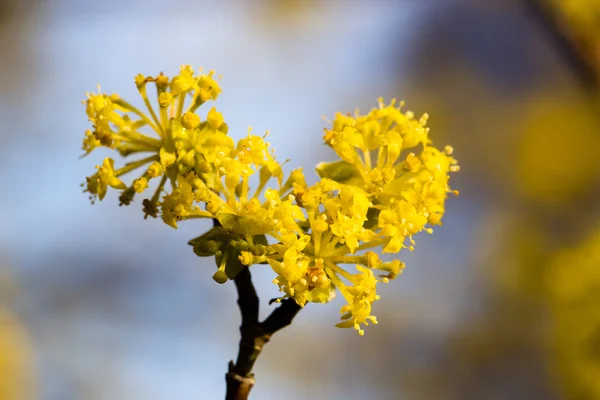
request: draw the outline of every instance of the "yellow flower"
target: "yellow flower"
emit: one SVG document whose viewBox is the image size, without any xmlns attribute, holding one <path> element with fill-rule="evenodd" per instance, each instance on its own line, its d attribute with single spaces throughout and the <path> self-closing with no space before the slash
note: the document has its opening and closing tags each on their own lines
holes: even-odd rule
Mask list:
<svg viewBox="0 0 600 400">
<path fill-rule="evenodd" d="M 208 123 L 215 129 L 219 129 L 222 126 L 224 122 L 223 115 L 219 112 L 217 112 L 215 107 L 213 107 L 209 112 L 207 118 Z"/>
<path fill-rule="evenodd" d="M 148 168 L 147 172 L 150 178 L 156 178 L 162 175 L 163 173 L 163 169 L 160 163 L 154 161 Z"/>
<path fill-rule="evenodd" d="M 392 238 L 382 252 L 398 253 L 403 246 L 404 239 L 423 230 L 428 218 L 421 213 L 417 212 L 417 209 L 411 204 L 405 200 L 395 201 L 390 203 L 390 207 L 380 211 L 378 224 L 381 229 L 379 233 L 382 237 L 390 237 Z"/>
<path fill-rule="evenodd" d="M 273 189 L 268 189 L 265 191 L 266 205 L 267 209 L 271 210 L 273 221 L 276 225 L 275 230 L 282 233 L 290 231 L 300 234 L 303 233 L 298 223 L 306 220 L 306 219 L 302 210 L 298 205 L 294 204 L 295 198 L 293 195 L 289 195 L 288 198 L 282 201 L 280 192 Z"/>
<path fill-rule="evenodd" d="M 84 156 L 90 153 L 91 152 L 96 148 L 101 146 L 102 144 L 98 138 L 93 134 L 91 130 L 86 130 L 85 135 L 82 146 L 82 148 L 85 152 Z"/>
<path fill-rule="evenodd" d="M 215 170 L 212 183 L 215 192 L 222 194 L 223 199 L 217 196 L 210 200 L 210 211 L 212 215 L 233 232 L 239 234 L 261 234 L 271 231 L 287 217 L 282 215 L 282 211 L 274 207 L 277 203 L 279 208 L 286 207 L 287 211 L 299 215 L 289 203 L 272 197 L 262 204 L 259 198 L 271 178 L 276 177 L 280 186 L 283 174 L 281 168 L 269 150 L 269 143 L 265 141 L 263 137 L 256 136 L 249 133 L 247 137 L 239 140 L 235 147 L 227 153 L 215 158 Z M 258 172 L 260 176 L 259 183 L 255 190 L 250 191 L 250 177 Z M 271 196 L 277 196 L 278 191 L 272 189 L 265 191 Z"/>
<path fill-rule="evenodd" d="M 333 234 L 341 239 L 340 243 L 347 245 L 352 254 L 358 246 L 358 240 L 364 231 L 363 225 L 367 219 L 367 213 L 370 206 L 372 205 L 362 190 L 348 186 L 342 186 L 339 191 L 339 196 L 325 200 L 324 205 L 328 219 L 332 222 L 330 226 Z"/>
<path fill-rule="evenodd" d="M 306 278 L 308 270 L 308 266 L 309 262 L 308 258 L 300 256 L 298 251 L 295 247 L 289 247 L 286 251 L 281 262 L 271 259 L 267 260 L 278 276 L 274 281 L 286 294 L 294 298 L 300 306 L 304 306 L 308 299 L 308 288 L 309 282 Z"/>
<path fill-rule="evenodd" d="M 182 194 L 188 188 L 183 188 L 175 194 L 179 184 L 191 173 L 203 179 L 211 190 L 218 190 L 214 185 L 217 158 L 228 154 L 234 147 L 233 140 L 227 136 L 227 126 L 223 121 L 223 116 L 213 107 L 204 121 L 196 111 L 203 103 L 217 98 L 221 90 L 213 77 L 214 73 L 195 75 L 191 67 L 184 65 L 177 76 L 170 78 L 161 73 L 155 77 L 147 77 L 140 74 L 135 77 L 135 83 L 148 113 L 143 112 L 115 94 L 88 93 L 85 103 L 87 116 L 94 129 L 86 131 L 82 147 L 86 155 L 98 147 L 107 147 L 127 156 L 145 152 L 151 155 L 114 170 L 113 161 L 105 162 L 96 174 L 87 179 L 86 191 L 90 192 L 92 199 L 104 199 L 108 186 L 122 191 L 120 198 L 123 204 L 129 204 L 136 193 L 142 193 L 148 186 L 150 179 L 161 178 L 153 196 L 143 201 L 146 214 L 155 216 L 161 195 L 170 196 L 163 204 L 170 204 L 176 199 L 183 199 Z M 128 185 L 116 178 L 149 164 L 148 168 Z M 148 83 L 156 86 L 158 110 L 151 104 L 147 89 Z M 167 217 L 170 226 L 175 226 L 173 218 Z M 186 105 L 186 95 L 191 95 L 192 101 Z M 171 190 L 167 190 L 166 183 L 171 183 Z"/>
<path fill-rule="evenodd" d="M 377 280 L 372 273 L 372 269 L 379 269 L 390 273 L 379 280 L 386 282 L 400 272 L 397 263 L 382 263 L 374 252 L 368 252 L 362 255 L 352 255 L 356 249 L 381 245 L 381 238 L 369 238 L 364 227 L 368 212 L 372 205 L 365 193 L 359 188 L 323 179 L 315 185 L 303 188 L 301 199 L 292 196 L 283 201 L 278 190 L 269 189 L 265 193 L 267 208 L 273 211 L 275 223 L 267 233 L 280 242 L 267 247 L 272 249 L 259 257 L 246 252 L 239 257 L 246 265 L 267 260 L 277 275 L 275 282 L 286 296 L 294 298 L 301 307 L 307 302 L 326 302 L 334 298 L 336 286 L 349 302 L 345 312 L 351 312 L 345 318 L 353 318 L 339 326 L 358 326 L 377 320 L 370 315 L 371 304 L 376 298 L 374 286 Z M 285 187 L 303 186 L 304 178 L 297 169 L 286 183 Z M 351 275 L 340 264 L 359 264 L 360 275 Z M 362 334 L 362 329 L 356 329 Z"/>
<path fill-rule="evenodd" d="M 377 324 L 377 318 L 371 315 L 371 308 L 374 301 L 379 300 L 379 296 L 376 293 L 376 286 L 377 280 L 374 275 L 372 270 L 368 268 L 357 266 L 359 274 L 351 275 L 349 279 L 353 284 L 352 286 L 346 285 L 340 281 L 335 283 L 342 293 L 348 304 L 342 307 L 340 311 L 343 315 L 341 317 L 343 321 L 335 326 L 342 328 L 348 328 L 353 327 L 361 336 L 365 333 L 360 327 L 361 323 L 366 325 L 370 322 Z"/>
<path fill-rule="evenodd" d="M 199 88 L 198 95 L 203 101 L 216 100 L 218 96 L 221 91 L 220 87 L 217 82 L 213 79 L 214 71 L 210 71 L 208 75 L 201 75 L 198 80 L 198 84 Z"/>
<path fill-rule="evenodd" d="M 388 107 L 380 99 L 380 107 L 364 115 L 337 115 L 331 130 L 327 130 L 324 139 L 344 161 L 318 165 L 317 171 L 321 177 L 328 178 L 362 189 L 367 195 L 375 211 L 371 215 L 377 216 L 379 229 L 365 232 L 362 237 L 380 235 L 385 252 L 395 253 L 404 248 L 404 237 L 410 237 L 411 244 L 408 248 L 413 249 L 412 236 L 422 230 L 432 232 L 425 224 L 440 225 L 448 193 L 458 194 L 448 186 L 449 173 L 459 171 L 456 160 L 451 157 L 453 150 L 449 145 L 442 152 L 432 146 L 428 137 L 427 114 L 416 120 L 412 112 L 402 112 L 403 102 L 398 109 L 394 107 L 395 100 Z M 404 151 L 409 151 L 406 156 L 400 157 Z"/>
<path fill-rule="evenodd" d="M 222 284 L 243 269 L 257 263 L 269 264 L 276 275 L 274 282 L 286 298 L 292 298 L 302 307 L 308 302 L 323 303 L 330 301 L 338 289 L 348 303 L 342 309 L 342 328 L 353 327 L 363 336 L 362 326 L 378 322 L 371 312 L 373 302 L 379 299 L 375 288 L 378 282 L 386 283 L 402 272 L 405 264 L 398 260 L 383 262 L 374 250 L 379 249 L 386 253 L 397 253 L 403 248 L 414 249 L 413 235 L 423 231 L 432 233 L 431 225 L 441 224 L 447 195 L 454 192 L 449 187 L 449 173 L 459 171 L 450 146 L 441 151 L 432 146 L 428 137 L 427 114 L 417 120 L 412 113 L 385 104 L 365 115 L 337 115 L 323 139 L 342 159 L 331 163 L 321 163 L 316 167 L 321 180 L 309 187 L 301 169 L 294 169 L 285 180 L 283 170 L 265 136 L 248 135 L 235 143 L 230 137 L 222 115 L 213 106 L 205 116 L 196 111 L 206 101 L 216 99 L 221 91 L 212 74 L 195 76 L 191 67 L 182 66 L 179 75 L 170 79 L 161 74 L 156 77 L 136 76 L 135 83 L 148 110 L 149 117 L 116 95 L 88 94 L 86 111 L 94 129 L 86 132 L 83 147 L 87 154 L 97 147 L 108 147 L 126 155 L 149 152 L 148 157 L 129 163 L 115 170 L 113 159 L 106 159 L 96 174 L 88 178 L 86 190 L 94 197 L 104 198 L 108 186 L 121 190 L 120 202 L 130 204 L 135 193 L 144 193 L 152 179 L 160 179 L 154 195 L 142 203 L 146 216 L 159 217 L 175 229 L 179 221 L 196 218 L 213 218 L 220 225 L 190 242 L 198 256 L 215 256 L 218 268 L 212 279 Z M 148 98 L 146 88 L 149 83 L 155 83 L 159 108 L 155 111 Z M 128 187 L 119 177 L 143 166 L 143 171 Z M 344 265 L 355 265 L 359 273 L 350 273 Z M 154 131 L 155 138 L 142 133 L 140 128 Z M 376 277 L 373 270 L 381 270 L 384 274 Z M 185 105 L 188 94 L 192 101 Z"/>
<path fill-rule="evenodd" d="M 177 186 L 171 193 L 164 196 L 162 202 L 159 203 L 161 208 L 163 221 L 168 225 L 177 229 L 177 221 L 194 218 L 211 218 L 212 216 L 209 212 L 202 210 L 194 204 L 200 195 L 200 191 L 194 184 L 199 182 L 191 172 L 186 179 L 179 174 L 177 181 Z"/>
<path fill-rule="evenodd" d="M 101 201 L 106 195 L 108 186 L 118 189 L 126 189 L 126 185 L 116 177 L 120 174 L 114 170 L 114 159 L 106 158 L 103 162 L 102 166 L 96 166 L 99 172 L 87 178 L 87 184 L 86 191 L 90 193 L 93 200 L 97 196 Z"/>
<path fill-rule="evenodd" d="M 304 306 L 307 301 L 321 303 L 327 302 L 335 296 L 335 292 L 331 280 L 325 272 L 322 259 L 312 260 L 304 254 L 300 253 L 297 247 L 292 246 L 285 251 L 282 262 L 276 261 L 272 259 L 267 259 L 272 268 L 279 275 L 273 280 L 287 296 L 294 298 L 300 306 Z"/>
<path fill-rule="evenodd" d="M 404 113 L 392 103 L 389 107 L 383 104 L 366 115 L 347 115 L 337 114 L 331 129 L 325 131 L 324 139 L 336 152 L 342 160 L 327 164 L 320 163 L 317 170 L 322 179 L 314 185 L 308 186 L 301 171 L 295 169 L 279 190 L 268 189 L 265 193 L 266 201 L 262 206 L 273 221 L 266 233 L 280 243 L 267 246 L 266 252 L 259 256 L 248 253 L 241 257 L 246 265 L 267 260 L 277 275 L 276 282 L 287 297 L 294 298 L 302 307 L 307 301 L 324 302 L 331 300 L 335 287 L 343 294 L 348 304 L 342 308 L 343 321 L 338 327 L 353 327 L 362 335 L 362 325 L 378 322 L 371 314 L 372 303 L 379 298 L 376 292 L 376 282 L 387 282 L 401 273 L 405 264 L 398 260 L 382 262 L 372 249 L 381 248 L 383 252 L 396 253 L 405 247 L 414 250 L 413 235 L 423 231 L 432 233 L 431 225 L 441 224 L 448 193 L 457 193 L 449 188 L 449 173 L 458 171 L 457 162 L 451 156 L 453 149 L 448 145 L 442 152 L 432 146 L 428 137 L 427 114 L 417 120 L 411 112 Z M 236 149 L 241 153 L 242 164 L 249 166 L 257 164 L 269 156 L 265 146 L 257 137 L 242 141 Z M 318 271 L 315 282 L 327 282 L 320 293 L 310 286 L 312 279 L 309 271 Z M 360 273 L 354 275 L 342 266 L 354 263 Z M 385 273 L 377 279 L 373 272 L 377 268 Z M 238 188 L 239 179 L 234 179 L 229 186 Z"/>
<path fill-rule="evenodd" d="M 142 193 L 148 186 L 148 182 L 147 178 L 143 177 L 137 178 L 139 179 L 134 180 L 133 185 L 134 190 L 138 193 Z"/>
</svg>

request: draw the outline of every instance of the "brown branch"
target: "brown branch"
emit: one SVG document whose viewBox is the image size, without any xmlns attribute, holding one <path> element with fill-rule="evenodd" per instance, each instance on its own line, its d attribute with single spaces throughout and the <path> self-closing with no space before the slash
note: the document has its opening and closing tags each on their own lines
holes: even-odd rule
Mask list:
<svg viewBox="0 0 600 400">
<path fill-rule="evenodd" d="M 242 320 L 240 328 L 241 336 L 238 354 L 236 362 L 230 361 L 226 381 L 227 387 L 226 400 L 246 400 L 255 382 L 254 375 L 251 371 L 264 346 L 275 332 L 291 324 L 292 320 L 301 308 L 293 299 L 285 299 L 280 306 L 274 310 L 264 322 L 260 323 L 258 319 L 259 315 L 259 299 L 251 279 L 251 274 L 249 268 L 244 268 L 234 279 L 238 294 L 238 303 Z"/>
<path fill-rule="evenodd" d="M 245 268 L 238 274 L 234 280 L 238 294 L 238 305 L 240 310 L 242 322 L 240 328 L 241 336 L 237 358 L 237 362 L 230 361 L 228 371 L 226 378 L 227 389 L 226 394 L 226 400 L 243 400 L 248 398 L 250 391 L 254 384 L 254 377 L 251 372 L 253 365 L 267 340 L 260 340 L 262 336 L 259 327 L 258 317 L 259 315 L 259 299 L 251 279 L 251 275 L 249 269 Z"/>
<path fill-rule="evenodd" d="M 238 304 L 241 315 L 241 324 L 240 328 L 241 336 L 236 363 L 230 360 L 226 377 L 226 400 L 247 400 L 255 381 L 252 369 L 264 346 L 275 332 L 291 324 L 292 320 L 301 308 L 293 299 L 287 299 L 282 302 L 281 306 L 275 309 L 264 322 L 259 323 L 259 299 L 252 281 L 249 268 L 243 268 L 234 279 L 238 295 Z M 213 226 L 221 226 L 218 220 L 213 219 Z"/>
<path fill-rule="evenodd" d="M 290 325 L 296 314 L 300 311 L 301 307 L 292 299 L 286 299 L 282 301 L 281 306 L 274 310 L 266 320 L 261 324 L 264 331 L 270 335 L 287 326 Z"/>
<path fill-rule="evenodd" d="M 592 60 L 586 55 L 583 49 L 578 46 L 573 35 L 566 32 L 567 28 L 561 25 L 557 16 L 552 13 L 550 9 L 539 0 L 524 0 L 525 5 L 530 13 L 541 25 L 558 54 L 568 65 L 582 85 L 583 89 L 587 91 L 594 91 L 598 89 L 599 80 L 598 71 Z"/>
</svg>

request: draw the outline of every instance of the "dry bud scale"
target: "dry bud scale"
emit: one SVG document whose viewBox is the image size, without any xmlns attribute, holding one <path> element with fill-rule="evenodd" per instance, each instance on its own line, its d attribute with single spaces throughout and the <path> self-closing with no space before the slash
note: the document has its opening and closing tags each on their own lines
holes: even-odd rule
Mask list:
<svg viewBox="0 0 600 400">
<path fill-rule="evenodd" d="M 441 150 L 432 146 L 428 133 L 426 114 L 418 119 L 393 101 L 387 106 L 380 98 L 379 106 L 365 115 L 337 114 L 331 126 L 325 130 L 324 140 L 341 158 L 337 161 L 319 164 L 316 169 L 321 180 L 311 186 L 307 185 L 302 169 L 293 170 L 286 178 L 265 136 L 248 135 L 236 143 L 227 134 L 228 129 L 222 115 L 213 107 L 207 112 L 199 109 L 204 103 L 216 99 L 221 90 L 212 73 L 196 75 L 190 66 L 182 66 L 179 75 L 171 78 L 161 74 L 155 77 L 136 76 L 135 83 L 148 112 L 141 111 L 115 94 L 89 93 L 84 104 L 93 129 L 86 132 L 83 144 L 85 155 L 101 145 L 115 150 L 123 157 L 145 153 L 144 157 L 116 169 L 113 159 L 106 158 L 84 185 L 92 200 L 103 199 L 109 186 L 120 191 L 120 204 L 129 205 L 135 196 L 147 191 L 151 180 L 159 181 L 153 194 L 142 201 L 145 216 L 159 217 L 174 229 L 180 221 L 196 218 L 210 218 L 219 222 L 214 228 L 189 242 L 198 256 L 214 256 L 217 264 L 214 280 L 221 283 L 234 278 L 240 270 L 255 264 L 268 264 L 276 274 L 275 283 L 282 293 L 281 299 L 292 298 L 302 307 L 308 302 L 327 303 L 339 291 L 348 303 L 341 308 L 342 320 L 338 327 L 356 329 L 360 335 L 365 334 L 362 326 L 378 322 L 371 312 L 373 302 L 379 299 L 376 288 L 379 282 L 386 283 L 402 272 L 405 264 L 398 260 L 383 262 L 377 252 L 398 253 L 404 248 L 414 250 L 414 235 L 422 231 L 433 233 L 432 226 L 440 225 L 448 193 L 458 194 L 449 187 L 449 173 L 459 170 L 450 145 Z M 156 109 L 147 95 L 150 85 L 156 88 Z M 124 183 L 122 175 L 140 170 L 134 180 Z M 257 176 L 255 189 L 250 186 L 251 175 Z M 151 136 L 141 131 L 153 131 Z"/>
</svg>

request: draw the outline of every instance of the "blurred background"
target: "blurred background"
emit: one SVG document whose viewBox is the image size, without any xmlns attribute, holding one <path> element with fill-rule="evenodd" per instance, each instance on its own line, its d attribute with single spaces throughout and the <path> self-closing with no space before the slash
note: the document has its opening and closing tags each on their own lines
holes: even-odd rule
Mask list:
<svg viewBox="0 0 600 400">
<path fill-rule="evenodd" d="M 335 159 L 334 153 L 321 144 L 325 120 L 337 111 L 370 110 L 379 96 L 402 99 L 418 114 L 429 112 L 432 140 L 439 146 L 453 144 L 462 169 L 452 179 L 461 196 L 449 198 L 444 225 L 433 234 L 418 237 L 416 252 L 399 255 L 408 267 L 398 280 L 381 288 L 381 299 L 373 309 L 381 324 L 369 327 L 364 337 L 334 327 L 341 302 L 309 306 L 266 347 L 255 368 L 257 380 L 252 399 L 600 399 L 600 0 L 477 0 L 182 1 L 0 1 L 0 180 L 3 194 L 0 198 L 0 400 L 201 399 L 224 398 L 226 363 L 237 354 L 239 315 L 233 283 L 221 286 L 212 281 L 213 263 L 195 256 L 186 242 L 210 227 L 205 222 L 183 222 L 177 232 L 159 221 L 143 220 L 138 204 L 120 208 L 114 192 L 92 207 L 79 186 L 105 155 L 97 153 L 79 160 L 81 141 L 88 124 L 81 100 L 100 83 L 104 91 L 138 102 L 133 76 L 177 73 L 180 63 L 214 69 L 223 76 L 218 106 L 236 140 L 252 125 L 256 134 L 268 130 L 279 159 L 291 158 L 288 169 L 301 166 L 308 172 L 318 161 Z M 271 270 L 257 266 L 252 273 L 262 299 L 262 316 L 270 312 L 266 300 L 277 295 Z"/>
</svg>

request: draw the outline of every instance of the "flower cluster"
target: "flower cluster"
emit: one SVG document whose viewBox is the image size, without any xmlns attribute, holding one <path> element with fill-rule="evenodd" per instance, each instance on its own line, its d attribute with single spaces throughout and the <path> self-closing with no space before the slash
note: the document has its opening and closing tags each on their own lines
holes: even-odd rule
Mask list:
<svg viewBox="0 0 600 400">
<path fill-rule="evenodd" d="M 373 302 L 379 299 L 376 288 L 378 282 L 387 282 L 402 272 L 404 264 L 398 260 L 383 262 L 375 251 L 379 247 L 385 253 L 398 253 L 403 247 L 413 251 L 415 234 L 421 231 L 432 232 L 432 226 L 441 224 L 446 197 L 451 191 L 448 184 L 450 172 L 458 171 L 457 162 L 451 157 L 452 148 L 448 146 L 442 152 L 431 145 L 426 127 L 427 115 L 416 120 L 411 112 L 402 112 L 401 108 L 383 104 L 366 115 L 337 115 L 330 129 L 325 130 L 324 142 L 335 150 L 341 160 L 317 165 L 318 182 L 309 186 L 301 169 L 293 170 L 286 178 L 265 137 L 249 134 L 236 143 L 229 137 L 222 116 L 212 108 L 204 122 L 194 112 L 204 101 L 215 98 L 220 90 L 210 76 L 193 77 L 190 67 L 182 67 L 181 74 L 170 81 L 161 75 L 156 78 L 137 77 L 136 82 L 152 117 L 148 118 L 116 96 L 88 95 L 88 114 L 95 130 L 86 134 L 84 148 L 87 152 L 100 145 L 114 148 L 124 155 L 140 151 L 152 151 L 153 155 L 115 170 L 112 159 L 108 159 L 88 181 L 86 190 L 102 200 L 108 186 L 122 190 L 121 201 L 128 205 L 135 192 L 142 193 L 151 178 L 163 177 L 151 200 L 144 200 L 145 214 L 155 216 L 159 209 L 164 222 L 174 227 L 180 220 L 194 218 L 212 218 L 216 223 L 214 228 L 190 242 L 198 256 L 214 256 L 218 269 L 212 278 L 221 283 L 234 278 L 240 270 L 255 264 L 268 264 L 276 274 L 274 281 L 282 293 L 281 299 L 292 298 L 302 307 L 308 302 L 323 303 L 330 301 L 339 290 L 348 304 L 341 308 L 342 320 L 338 327 L 356 329 L 361 336 L 364 332 L 361 326 L 378 322 L 371 312 Z M 160 109 L 160 120 L 147 100 L 145 86 L 147 82 L 156 82 Z M 150 162 L 147 171 L 128 187 L 118 176 Z M 141 126 L 149 126 L 156 131 L 158 138 L 150 138 L 137 131 Z M 184 95 L 192 94 L 192 102 L 184 114 Z M 172 192 L 165 191 L 164 184 L 169 178 Z M 355 264 L 355 271 L 349 271 L 344 265 Z M 135 121 L 128 112 L 140 118 Z"/>
<path fill-rule="evenodd" d="M 158 179 L 159 183 L 152 197 L 143 201 L 145 215 L 157 217 L 160 212 L 166 224 L 176 227 L 176 220 L 209 216 L 205 212 L 192 205 L 193 196 L 190 191 L 190 183 L 196 177 L 205 180 L 210 186 L 211 178 L 218 168 L 215 162 L 219 155 L 233 148 L 234 142 L 227 134 L 227 126 L 221 114 L 214 107 L 209 110 L 204 120 L 197 114 L 197 109 L 205 102 L 217 99 L 221 89 L 213 77 L 214 72 L 195 76 L 191 66 L 182 66 L 179 75 L 171 78 L 161 74 L 155 77 L 136 76 L 135 83 L 149 114 L 141 111 L 116 94 L 88 93 L 85 103 L 87 115 L 94 128 L 85 133 L 83 148 L 86 155 L 98 147 L 106 147 L 117 151 L 123 156 L 144 153 L 151 154 L 115 170 L 113 159 L 107 158 L 92 176 L 86 178 L 85 191 L 90 193 L 91 200 L 103 199 L 109 186 L 121 191 L 120 200 L 122 205 L 129 205 L 136 193 L 143 193 L 149 186 L 149 180 Z M 144 167 L 142 174 L 128 184 L 119 179 L 122 175 Z M 147 92 L 150 83 L 156 86 L 156 101 L 153 107 Z M 161 199 L 167 181 L 173 189 Z M 186 97 L 192 98 L 186 106 Z"/>
</svg>

